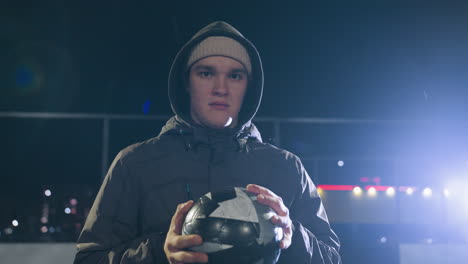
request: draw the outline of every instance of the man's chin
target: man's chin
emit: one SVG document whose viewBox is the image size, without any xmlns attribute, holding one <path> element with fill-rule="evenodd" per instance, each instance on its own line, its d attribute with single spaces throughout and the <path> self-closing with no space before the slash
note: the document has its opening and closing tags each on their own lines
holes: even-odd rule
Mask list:
<svg viewBox="0 0 468 264">
<path fill-rule="evenodd" d="M 222 129 L 230 127 L 232 127 L 235 125 L 232 118 L 230 117 L 227 118 L 219 120 L 211 120 L 207 122 L 205 122 L 205 126 L 215 129 Z"/>
</svg>

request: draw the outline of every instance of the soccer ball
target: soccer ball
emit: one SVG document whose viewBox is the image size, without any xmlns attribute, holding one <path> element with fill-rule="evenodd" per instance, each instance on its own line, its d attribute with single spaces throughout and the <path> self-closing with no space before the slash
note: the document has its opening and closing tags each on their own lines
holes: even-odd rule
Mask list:
<svg viewBox="0 0 468 264">
<path fill-rule="evenodd" d="M 188 250 L 207 253 L 209 257 L 209 263 L 242 264 L 273 264 L 277 262 L 281 251 L 279 247 L 279 242 L 283 237 L 282 229 L 271 223 L 270 219 L 274 214 L 273 210 L 269 207 L 261 204 L 256 201 L 256 194 L 248 192 L 245 188 L 235 187 L 220 191 L 207 193 L 196 202 L 187 214 L 184 223 L 182 231 L 182 235 L 199 234 L 203 239 L 203 244 L 191 248 Z"/>
</svg>

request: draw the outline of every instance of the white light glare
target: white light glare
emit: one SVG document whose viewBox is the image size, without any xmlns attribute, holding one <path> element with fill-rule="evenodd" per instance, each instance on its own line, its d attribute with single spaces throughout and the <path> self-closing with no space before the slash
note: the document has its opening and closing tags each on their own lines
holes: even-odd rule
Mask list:
<svg viewBox="0 0 468 264">
<path fill-rule="evenodd" d="M 362 194 L 362 189 L 358 186 L 357 186 L 353 188 L 353 194 L 356 196 L 361 196 Z"/>
<path fill-rule="evenodd" d="M 429 188 L 425 188 L 423 191 L 423 196 L 426 198 L 428 198 L 432 196 L 432 190 Z"/>
<path fill-rule="evenodd" d="M 16 219 L 12 221 L 12 225 L 15 227 L 16 227 L 20 224 L 19 223 Z"/>
<path fill-rule="evenodd" d="M 344 161 L 340 160 L 339 160 L 337 164 L 339 167 L 343 167 L 344 165 Z"/>
<path fill-rule="evenodd" d="M 44 191 L 44 195 L 48 197 L 50 197 L 52 194 L 50 190 L 48 189 Z"/>
<path fill-rule="evenodd" d="M 412 195 L 414 192 L 413 188 L 410 187 L 406 189 L 406 194 L 408 195 Z"/>
<path fill-rule="evenodd" d="M 71 209 L 67 207 L 67 209 L 66 207 L 64 211 L 66 214 L 70 214 L 71 213 Z"/>
<path fill-rule="evenodd" d="M 387 242 L 387 238 L 384 236 L 380 238 L 380 243 L 384 244 L 385 243 Z"/>
<path fill-rule="evenodd" d="M 387 196 L 392 197 L 395 195 L 395 188 L 391 187 L 387 188 L 386 192 Z"/>
<path fill-rule="evenodd" d="M 451 194 L 449 190 L 450 189 L 444 188 L 443 192 L 445 197 L 448 198 Z"/>
<path fill-rule="evenodd" d="M 375 197 L 377 195 L 377 191 L 375 187 L 370 187 L 368 190 L 368 195 L 372 197 Z"/>
</svg>

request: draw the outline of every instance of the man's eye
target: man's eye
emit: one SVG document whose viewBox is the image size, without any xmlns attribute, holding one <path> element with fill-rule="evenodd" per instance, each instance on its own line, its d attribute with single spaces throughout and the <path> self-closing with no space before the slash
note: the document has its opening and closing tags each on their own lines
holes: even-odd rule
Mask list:
<svg viewBox="0 0 468 264">
<path fill-rule="evenodd" d="M 230 78 L 237 80 L 241 80 L 243 77 L 241 74 L 237 73 L 232 73 L 230 76 Z"/>
<path fill-rule="evenodd" d="M 207 71 L 203 71 L 198 73 L 199 75 L 200 76 L 206 78 L 211 76 L 212 74 L 211 72 Z"/>
</svg>

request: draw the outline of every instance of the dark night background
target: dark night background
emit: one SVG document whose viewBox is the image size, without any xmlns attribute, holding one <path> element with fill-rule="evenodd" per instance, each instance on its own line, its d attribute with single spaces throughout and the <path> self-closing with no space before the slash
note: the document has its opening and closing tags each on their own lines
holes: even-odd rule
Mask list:
<svg viewBox="0 0 468 264">
<path fill-rule="evenodd" d="M 265 141 L 276 144 L 299 155 L 316 184 L 359 185 L 361 177 L 378 177 L 383 185 L 443 188 L 452 182 L 467 184 L 468 174 L 468 3 L 463 1 L 202 1 L 70 1 L 48 0 L 44 1 L 2 0 L 0 8 L 0 242 L 75 241 L 101 182 L 102 172 L 122 147 L 157 135 L 166 118 L 173 115 L 167 97 L 167 78 L 172 60 L 183 44 L 198 30 L 213 21 L 222 20 L 232 24 L 256 46 L 262 58 L 265 74 L 264 98 L 256 119 Z M 344 263 L 399 263 L 398 245 L 405 242 L 418 243 L 430 238 L 441 243 L 468 243 L 468 232 L 460 231 L 457 224 L 442 229 L 438 217 L 418 217 L 419 211 L 405 219 L 390 223 L 378 217 L 364 221 L 358 217 L 329 217 L 343 244 L 342 252 Z M 45 204 L 51 207 L 47 228 L 53 227 L 58 231 L 42 233 L 40 219 Z M 73 213 L 64 215 L 63 210 L 74 197 L 78 202 Z M 21 224 L 8 236 L 5 231 L 16 218 Z M 103 137 L 107 117 L 109 136 L 107 143 Z M 273 120 L 280 121 L 279 134 L 275 134 Z M 43 191 L 52 189 L 53 196 L 45 198 Z M 385 208 L 378 206 L 374 214 L 384 213 Z M 346 162 L 344 167 L 335 166 L 338 159 Z M 36 113 L 49 113 L 50 117 L 39 117 Z M 431 216 L 446 213 L 431 210 Z M 379 243 L 382 234 L 389 242 Z"/>
</svg>

